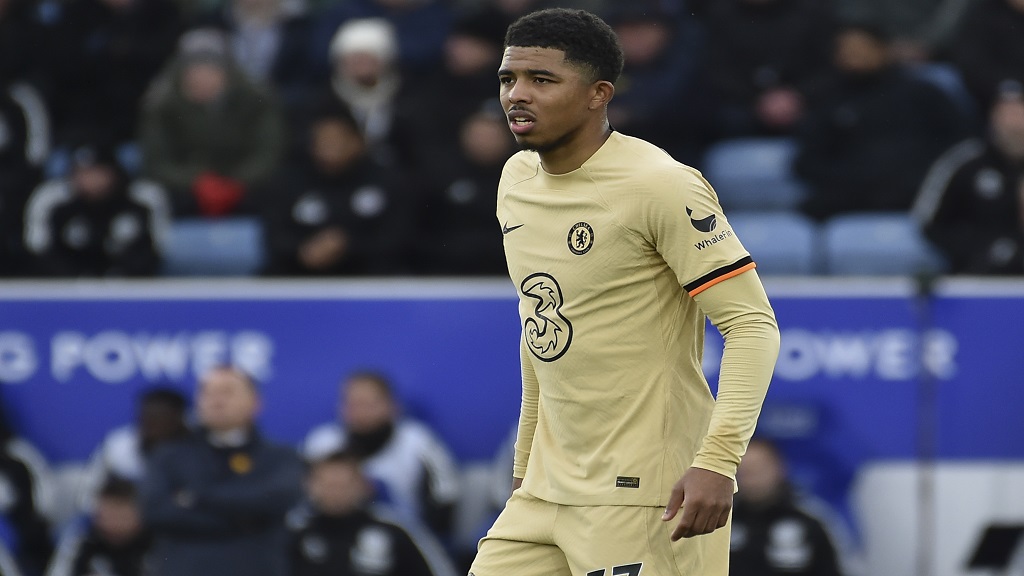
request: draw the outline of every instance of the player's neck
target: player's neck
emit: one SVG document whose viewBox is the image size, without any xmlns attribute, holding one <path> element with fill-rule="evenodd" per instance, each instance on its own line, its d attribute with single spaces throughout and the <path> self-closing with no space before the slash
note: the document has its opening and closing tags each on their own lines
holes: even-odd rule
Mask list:
<svg viewBox="0 0 1024 576">
<path fill-rule="evenodd" d="M 539 154 L 542 167 L 546 173 L 556 175 L 568 173 L 581 167 L 607 141 L 612 131 L 608 123 L 605 121 L 592 127 L 587 127 L 573 138 L 562 145 L 550 150 L 544 151 Z"/>
</svg>

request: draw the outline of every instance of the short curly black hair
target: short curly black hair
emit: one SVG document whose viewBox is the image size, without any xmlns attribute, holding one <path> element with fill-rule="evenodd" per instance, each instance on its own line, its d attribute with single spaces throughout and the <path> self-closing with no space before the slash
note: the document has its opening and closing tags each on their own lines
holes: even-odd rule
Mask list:
<svg viewBox="0 0 1024 576">
<path fill-rule="evenodd" d="M 624 59 L 621 46 L 613 29 L 599 17 L 587 11 L 561 8 L 553 8 L 536 11 L 523 16 L 510 25 L 505 36 L 504 46 L 549 48 L 563 51 L 567 62 L 584 68 L 590 73 L 592 81 L 604 80 L 615 83 L 621 73 Z"/>
</svg>

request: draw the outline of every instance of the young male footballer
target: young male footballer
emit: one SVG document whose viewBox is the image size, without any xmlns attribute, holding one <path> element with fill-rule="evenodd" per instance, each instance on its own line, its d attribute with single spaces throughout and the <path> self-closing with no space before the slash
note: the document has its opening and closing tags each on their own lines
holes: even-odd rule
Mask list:
<svg viewBox="0 0 1024 576">
<path fill-rule="evenodd" d="M 513 494 L 481 544 L 470 572 L 476 576 L 727 576 L 729 525 L 737 465 L 752 434 L 778 352 L 780 332 L 751 259 L 730 226 L 711 187 L 697 171 L 681 164 L 653 144 L 613 131 L 606 114 L 624 58 L 616 36 L 606 22 L 583 10 L 550 9 L 527 14 L 508 28 L 499 76 L 501 98 L 510 128 L 522 150 L 506 163 L 498 188 L 497 210 L 510 275 L 519 292 L 522 327 L 521 353 L 523 390 L 513 473 Z M 724 335 L 725 344 L 716 402 L 700 369 L 706 316 Z"/>
</svg>

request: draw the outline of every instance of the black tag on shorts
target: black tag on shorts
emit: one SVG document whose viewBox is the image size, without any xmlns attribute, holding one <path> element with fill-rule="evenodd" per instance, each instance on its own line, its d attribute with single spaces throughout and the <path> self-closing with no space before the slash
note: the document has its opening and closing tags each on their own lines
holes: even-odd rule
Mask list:
<svg viewBox="0 0 1024 576">
<path fill-rule="evenodd" d="M 639 488 L 640 484 L 640 477 L 630 477 L 618 476 L 616 479 L 616 488 Z"/>
</svg>

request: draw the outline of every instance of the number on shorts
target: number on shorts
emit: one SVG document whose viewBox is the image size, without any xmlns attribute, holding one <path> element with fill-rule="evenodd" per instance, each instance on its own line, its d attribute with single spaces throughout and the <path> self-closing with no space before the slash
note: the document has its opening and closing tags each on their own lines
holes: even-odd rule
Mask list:
<svg viewBox="0 0 1024 576">
<path fill-rule="evenodd" d="M 631 564 L 618 566 L 612 568 L 612 576 L 639 576 L 642 568 L 642 563 Z M 606 568 L 589 572 L 586 576 L 605 576 L 606 572 Z"/>
</svg>

